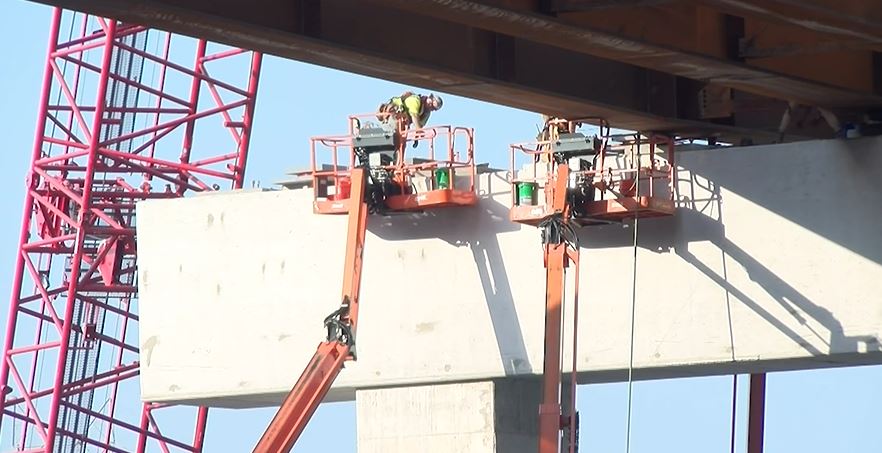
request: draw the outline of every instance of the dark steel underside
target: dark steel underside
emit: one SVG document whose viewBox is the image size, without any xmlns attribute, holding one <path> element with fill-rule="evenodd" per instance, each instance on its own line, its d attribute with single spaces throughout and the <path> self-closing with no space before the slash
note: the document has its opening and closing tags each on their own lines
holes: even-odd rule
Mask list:
<svg viewBox="0 0 882 453">
<path fill-rule="evenodd" d="M 824 107 L 836 113 L 841 121 L 859 121 L 867 112 L 882 106 L 882 62 L 882 8 L 872 1 L 790 0 L 628 0 L 616 2 L 605 0 L 250 0 L 35 0 L 43 3 L 93 13 L 351 72 L 537 112 L 557 115 L 605 117 L 613 127 L 635 130 L 669 132 L 685 136 L 712 137 L 731 142 L 763 143 L 780 140 L 778 129 L 789 100 L 803 106 L 805 117 L 793 119 L 783 140 L 832 137 L 834 132 L 810 106 Z"/>
</svg>

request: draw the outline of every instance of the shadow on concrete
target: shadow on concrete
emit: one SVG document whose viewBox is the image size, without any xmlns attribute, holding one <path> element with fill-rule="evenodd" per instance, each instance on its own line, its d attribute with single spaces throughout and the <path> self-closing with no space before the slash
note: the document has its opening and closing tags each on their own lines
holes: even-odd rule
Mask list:
<svg viewBox="0 0 882 453">
<path fill-rule="evenodd" d="M 734 262 L 746 271 L 751 281 L 757 284 L 801 325 L 806 327 L 834 353 L 860 353 L 862 343 L 867 351 L 882 351 L 879 338 L 872 336 L 846 336 L 841 322 L 828 310 L 813 302 L 736 244 L 727 238 L 724 225 L 720 184 L 686 169 L 680 173 L 678 191 L 678 208 L 673 218 L 643 219 L 639 221 L 637 247 L 657 253 L 673 253 L 700 271 L 725 291 L 729 314 L 730 345 L 735 359 L 734 336 L 731 314 L 731 295 L 785 334 L 813 356 L 828 355 L 803 339 L 803 335 L 795 331 L 730 281 L 727 274 L 727 262 Z M 630 247 L 634 245 L 633 226 L 607 225 L 582 229 L 579 233 L 582 248 Z M 710 242 L 720 250 L 722 275 L 690 252 L 690 243 Z M 829 330 L 828 336 L 810 328 L 809 318 Z M 777 196 L 769 198 L 785 198 L 781 203 L 786 205 L 786 197 Z"/>
<path fill-rule="evenodd" d="M 872 261 L 882 264 L 882 239 L 878 225 L 882 217 L 882 136 L 849 140 L 831 140 L 741 148 L 737 152 L 722 150 L 690 152 L 688 170 L 720 185 L 740 196 Z M 752 161 L 766 165 L 748 165 Z M 815 209 L 804 208 L 814 205 Z"/>
<path fill-rule="evenodd" d="M 509 193 L 509 184 L 500 175 L 490 175 L 487 187 L 481 187 L 481 199 L 478 205 L 471 207 L 459 207 L 438 209 L 416 214 L 399 214 L 388 217 L 371 217 L 368 230 L 384 240 L 395 241 L 426 239 L 440 239 L 456 247 L 468 247 L 472 254 L 476 269 L 480 279 L 505 373 L 509 376 L 533 372 L 531 366 L 509 281 L 497 234 L 518 230 L 520 226 L 509 221 L 509 208 L 492 198 Z"/>
<path fill-rule="evenodd" d="M 876 263 L 882 263 L 882 236 L 877 232 L 882 203 L 882 152 L 863 147 L 842 149 L 849 159 L 830 157 L 828 149 L 799 155 L 800 147 L 784 150 L 759 147 L 737 150 L 690 152 L 689 158 L 679 161 L 682 168 L 677 189 L 678 210 L 673 218 L 641 219 L 637 247 L 656 253 L 674 254 L 698 270 L 725 292 L 729 318 L 729 331 L 733 365 L 736 356 L 731 306 L 739 302 L 760 316 L 812 356 L 821 357 L 828 355 L 821 343 L 838 355 L 861 355 L 882 350 L 879 339 L 874 335 L 846 335 L 843 324 L 827 309 L 810 299 L 726 236 L 720 187 L 794 222 Z M 499 244 L 496 234 L 522 228 L 508 220 L 508 206 L 489 200 L 488 194 L 508 192 L 509 187 L 502 177 L 493 177 L 492 188 L 478 207 L 442 209 L 423 214 L 372 221 L 370 231 L 385 240 L 399 240 L 439 238 L 455 246 L 470 248 L 479 275 L 501 355 L 508 359 L 505 368 L 507 374 L 515 374 L 528 357 Z M 633 246 L 633 229 L 620 225 L 607 225 L 580 229 L 581 247 L 589 249 Z M 772 313 L 760 301 L 748 296 L 750 290 L 729 278 L 729 270 L 733 265 L 744 269 L 749 278 L 788 313 L 803 328 L 795 328 L 778 314 Z M 698 257 L 690 245 L 699 242 L 713 244 L 719 251 L 720 266 Z M 745 167 L 751 158 L 744 153 L 766 153 L 756 161 L 766 163 L 767 167 Z M 536 254 L 528 253 L 526 259 L 541 259 L 538 230 Z M 804 341 L 806 331 L 812 332 L 819 341 Z M 818 209 L 805 209 L 816 204 Z"/>
<path fill-rule="evenodd" d="M 396 213 L 386 217 L 378 216 L 371 217 L 368 223 L 368 231 L 386 241 L 400 241 L 426 239 L 440 239 L 454 246 L 467 246 L 469 242 L 484 239 L 495 234 L 518 230 L 520 226 L 509 221 L 509 207 L 493 200 L 493 198 L 510 192 L 509 184 L 500 173 L 487 175 L 485 187 L 479 187 L 479 195 L 480 201 L 478 205 L 467 207 L 457 207 L 437 208 L 418 213 Z"/>
</svg>

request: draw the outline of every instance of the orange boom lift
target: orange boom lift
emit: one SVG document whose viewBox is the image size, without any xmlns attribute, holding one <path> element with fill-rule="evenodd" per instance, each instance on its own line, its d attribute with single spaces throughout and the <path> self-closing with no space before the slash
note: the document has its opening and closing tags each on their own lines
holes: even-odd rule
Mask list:
<svg viewBox="0 0 882 453">
<path fill-rule="evenodd" d="M 387 114 L 351 115 L 349 135 L 311 138 L 311 168 L 306 174 L 311 176 L 314 194 L 314 213 L 348 215 L 347 243 L 343 271 L 342 301 L 340 307 L 324 319 L 327 334 L 254 449 L 254 453 L 274 453 L 287 452 L 292 448 L 347 361 L 356 360 L 356 347 L 362 263 L 368 214 L 386 215 L 455 206 L 470 206 L 478 203 L 475 189 L 474 134 L 472 129 L 446 126 L 409 129 L 404 119 Z M 406 159 L 405 152 L 409 143 L 415 148 L 422 143 L 423 156 Z M 330 164 L 318 164 L 320 151 L 330 152 L 322 160 L 330 159 Z"/>
<path fill-rule="evenodd" d="M 646 138 L 638 136 L 615 143 L 609 135 L 609 127 L 601 119 L 601 136 L 588 136 L 576 131 L 581 123 L 589 120 L 574 121 L 551 119 L 538 142 L 511 145 L 512 205 L 510 211 L 510 221 L 538 227 L 541 231 L 546 273 L 546 312 L 542 403 L 539 410 L 539 453 L 559 453 L 562 439 L 567 443 L 569 453 L 575 453 L 578 448 L 578 413 L 575 405 L 579 276 L 579 238 L 574 227 L 621 222 L 630 218 L 668 216 L 674 214 L 674 143 L 666 137 L 652 135 Z M 565 295 L 566 269 L 572 265 L 574 269 L 572 376 L 569 384 L 571 397 L 566 412 L 561 407 L 562 373 L 563 304 Z"/>
</svg>

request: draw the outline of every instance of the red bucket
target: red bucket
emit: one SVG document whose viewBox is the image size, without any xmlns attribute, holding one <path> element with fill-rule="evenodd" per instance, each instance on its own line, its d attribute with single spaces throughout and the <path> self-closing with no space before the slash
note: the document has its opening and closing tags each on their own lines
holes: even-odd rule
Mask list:
<svg viewBox="0 0 882 453">
<path fill-rule="evenodd" d="M 634 178 L 623 179 L 620 183 L 620 191 L 623 195 L 621 196 L 630 197 L 636 196 L 636 182 Z"/>
<path fill-rule="evenodd" d="M 351 193 L 351 181 L 349 177 L 342 177 L 338 179 L 337 187 L 338 191 L 333 197 L 334 200 L 344 200 L 349 198 Z"/>
</svg>

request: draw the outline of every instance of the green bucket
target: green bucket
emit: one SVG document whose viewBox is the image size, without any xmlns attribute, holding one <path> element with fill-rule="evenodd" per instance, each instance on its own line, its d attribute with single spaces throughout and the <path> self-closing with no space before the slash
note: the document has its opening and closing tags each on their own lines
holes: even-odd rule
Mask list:
<svg viewBox="0 0 882 453">
<path fill-rule="evenodd" d="M 537 185 L 535 182 L 520 182 L 517 186 L 518 205 L 529 205 L 531 206 L 535 204 L 535 200 Z"/>
<path fill-rule="evenodd" d="M 448 189 L 450 188 L 450 169 L 437 169 L 435 172 L 435 185 L 437 190 Z"/>
</svg>

